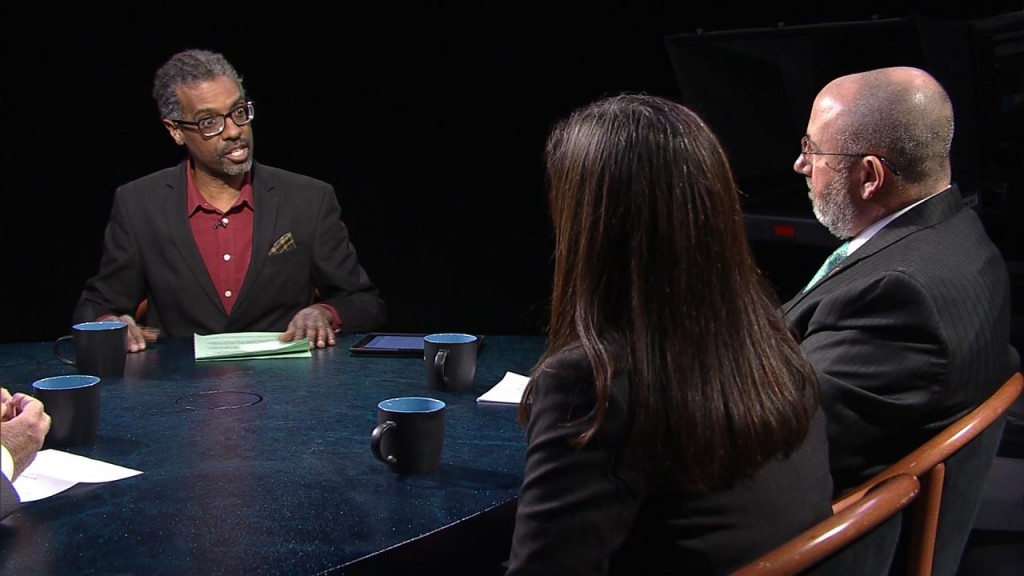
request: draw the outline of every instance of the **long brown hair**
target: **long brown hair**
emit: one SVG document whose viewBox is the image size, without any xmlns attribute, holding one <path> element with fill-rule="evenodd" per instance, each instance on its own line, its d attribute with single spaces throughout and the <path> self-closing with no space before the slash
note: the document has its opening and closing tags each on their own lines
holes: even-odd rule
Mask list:
<svg viewBox="0 0 1024 576">
<path fill-rule="evenodd" d="M 553 128 L 546 145 L 547 183 L 555 236 L 554 277 L 547 349 L 533 374 L 545 369 L 545 361 L 567 348 L 581 346 L 594 370 L 597 404 L 587 417 L 592 424 L 576 441 L 585 445 L 595 434 L 605 418 L 612 377 L 623 374 L 630 382 L 630 407 L 639 465 L 650 474 L 698 492 L 743 476 L 773 456 L 796 449 L 805 437 L 816 397 L 813 373 L 781 319 L 775 294 L 762 278 L 746 239 L 738 192 L 725 154 L 714 134 L 695 113 L 680 104 L 654 96 L 626 94 L 603 99 L 576 111 Z M 518 409 L 521 423 L 529 422 L 533 378 Z"/>
</svg>

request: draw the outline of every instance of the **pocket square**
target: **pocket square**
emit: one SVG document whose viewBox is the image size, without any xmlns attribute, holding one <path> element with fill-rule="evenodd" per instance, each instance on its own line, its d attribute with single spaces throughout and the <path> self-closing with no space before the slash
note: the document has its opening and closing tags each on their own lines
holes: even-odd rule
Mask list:
<svg viewBox="0 0 1024 576">
<path fill-rule="evenodd" d="M 297 247 L 291 232 L 288 232 L 276 240 L 268 252 L 268 256 L 280 255 Z"/>
</svg>

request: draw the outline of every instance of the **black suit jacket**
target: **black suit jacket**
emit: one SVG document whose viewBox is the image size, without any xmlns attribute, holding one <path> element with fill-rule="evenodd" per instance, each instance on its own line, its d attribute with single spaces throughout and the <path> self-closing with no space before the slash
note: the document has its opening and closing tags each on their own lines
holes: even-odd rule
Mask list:
<svg viewBox="0 0 1024 576">
<path fill-rule="evenodd" d="M 805 442 L 791 456 L 772 459 L 749 478 L 701 495 L 689 495 L 677 489 L 652 486 L 658 479 L 640 480 L 634 472 L 628 408 L 630 391 L 626 378 L 615 378 L 605 420 L 595 438 L 581 449 L 568 442 L 588 426 L 576 420 L 587 415 L 595 404 L 594 376 L 583 352 L 577 349 L 556 354 L 537 377 L 527 437 L 526 471 L 519 497 L 508 575 L 658 574 L 727 574 L 831 514 L 832 487 L 828 469 L 824 416 L 819 410 L 810 426 Z"/>
<path fill-rule="evenodd" d="M 1010 295 L 1008 273 L 1002 257 L 988 237 L 976 213 L 965 207 L 958 189 L 954 185 L 893 220 L 845 260 L 829 276 L 783 305 L 790 327 L 813 366 L 820 381 L 828 424 L 831 467 L 837 493 L 853 487 L 902 457 L 979 404 L 1015 371 L 1020 361 L 1010 343 Z"/>
<path fill-rule="evenodd" d="M 4 474 L 0 473 L 0 520 L 14 512 L 20 506 L 20 500 L 12 484 Z"/>
<path fill-rule="evenodd" d="M 191 233 L 186 206 L 186 162 L 128 183 L 117 190 L 104 239 L 104 251 L 98 274 L 87 282 L 73 316 L 73 322 L 89 321 L 106 314 L 134 314 L 139 303 L 148 297 L 147 324 L 158 326 L 168 336 L 246 331 L 283 331 L 297 311 L 317 301 L 336 307 L 346 332 L 370 331 L 386 321 L 384 301 L 359 262 L 348 235 L 333 188 L 323 181 L 259 164 L 252 166 L 252 179 L 254 202 L 253 251 L 246 276 L 230 315 L 225 312 Z M 294 240 L 294 248 L 271 256 L 270 251 L 275 242 L 290 232 Z"/>
</svg>

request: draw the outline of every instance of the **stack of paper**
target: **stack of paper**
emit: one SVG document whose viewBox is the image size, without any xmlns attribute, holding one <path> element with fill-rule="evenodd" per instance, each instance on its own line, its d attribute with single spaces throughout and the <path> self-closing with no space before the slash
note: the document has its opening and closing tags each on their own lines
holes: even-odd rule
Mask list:
<svg viewBox="0 0 1024 576">
<path fill-rule="evenodd" d="M 43 499 L 61 492 L 80 482 L 93 483 L 108 482 L 122 479 L 141 474 L 141 471 L 135 470 L 61 451 L 47 449 L 38 452 L 34 460 L 13 483 L 22 503 Z"/>
<path fill-rule="evenodd" d="M 479 397 L 476 402 L 486 403 L 519 404 L 526 386 L 529 380 L 528 376 L 526 376 L 511 372 L 506 372 L 505 376 L 496 385 Z"/>
<path fill-rule="evenodd" d="M 195 361 L 236 360 L 276 358 L 306 358 L 311 357 L 308 338 L 286 342 L 279 342 L 280 332 L 244 332 L 194 336 Z"/>
</svg>

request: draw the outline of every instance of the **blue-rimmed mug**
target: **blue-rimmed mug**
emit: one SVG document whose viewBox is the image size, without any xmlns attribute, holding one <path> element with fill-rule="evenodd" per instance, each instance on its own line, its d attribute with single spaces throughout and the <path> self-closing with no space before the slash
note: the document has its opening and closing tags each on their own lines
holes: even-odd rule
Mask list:
<svg viewBox="0 0 1024 576">
<path fill-rule="evenodd" d="M 381 401 L 377 407 L 377 425 L 371 433 L 371 449 L 377 459 L 387 464 L 391 471 L 404 474 L 426 473 L 436 469 L 440 464 L 445 429 L 444 416 L 446 404 L 441 400 L 425 397 L 398 397 Z"/>
<path fill-rule="evenodd" d="M 472 390 L 474 382 L 479 342 L 479 338 L 475 335 L 463 333 L 437 333 L 424 336 L 424 359 L 429 389 L 458 393 Z"/>
<path fill-rule="evenodd" d="M 72 326 L 72 334 L 59 337 L 54 344 L 54 354 L 59 361 L 77 368 L 79 374 L 88 374 L 104 377 L 123 377 L 127 353 L 126 343 L 127 323 L 119 321 L 99 321 L 79 323 Z M 74 359 L 69 358 L 61 353 L 62 343 L 69 340 L 73 341 Z"/>
<path fill-rule="evenodd" d="M 43 403 L 45 411 L 51 418 L 51 425 L 44 442 L 44 447 L 57 446 L 74 446 L 92 442 L 95 438 L 98 426 L 100 407 L 100 378 L 94 375 L 75 374 L 44 378 L 33 382 L 33 395 Z"/>
</svg>

